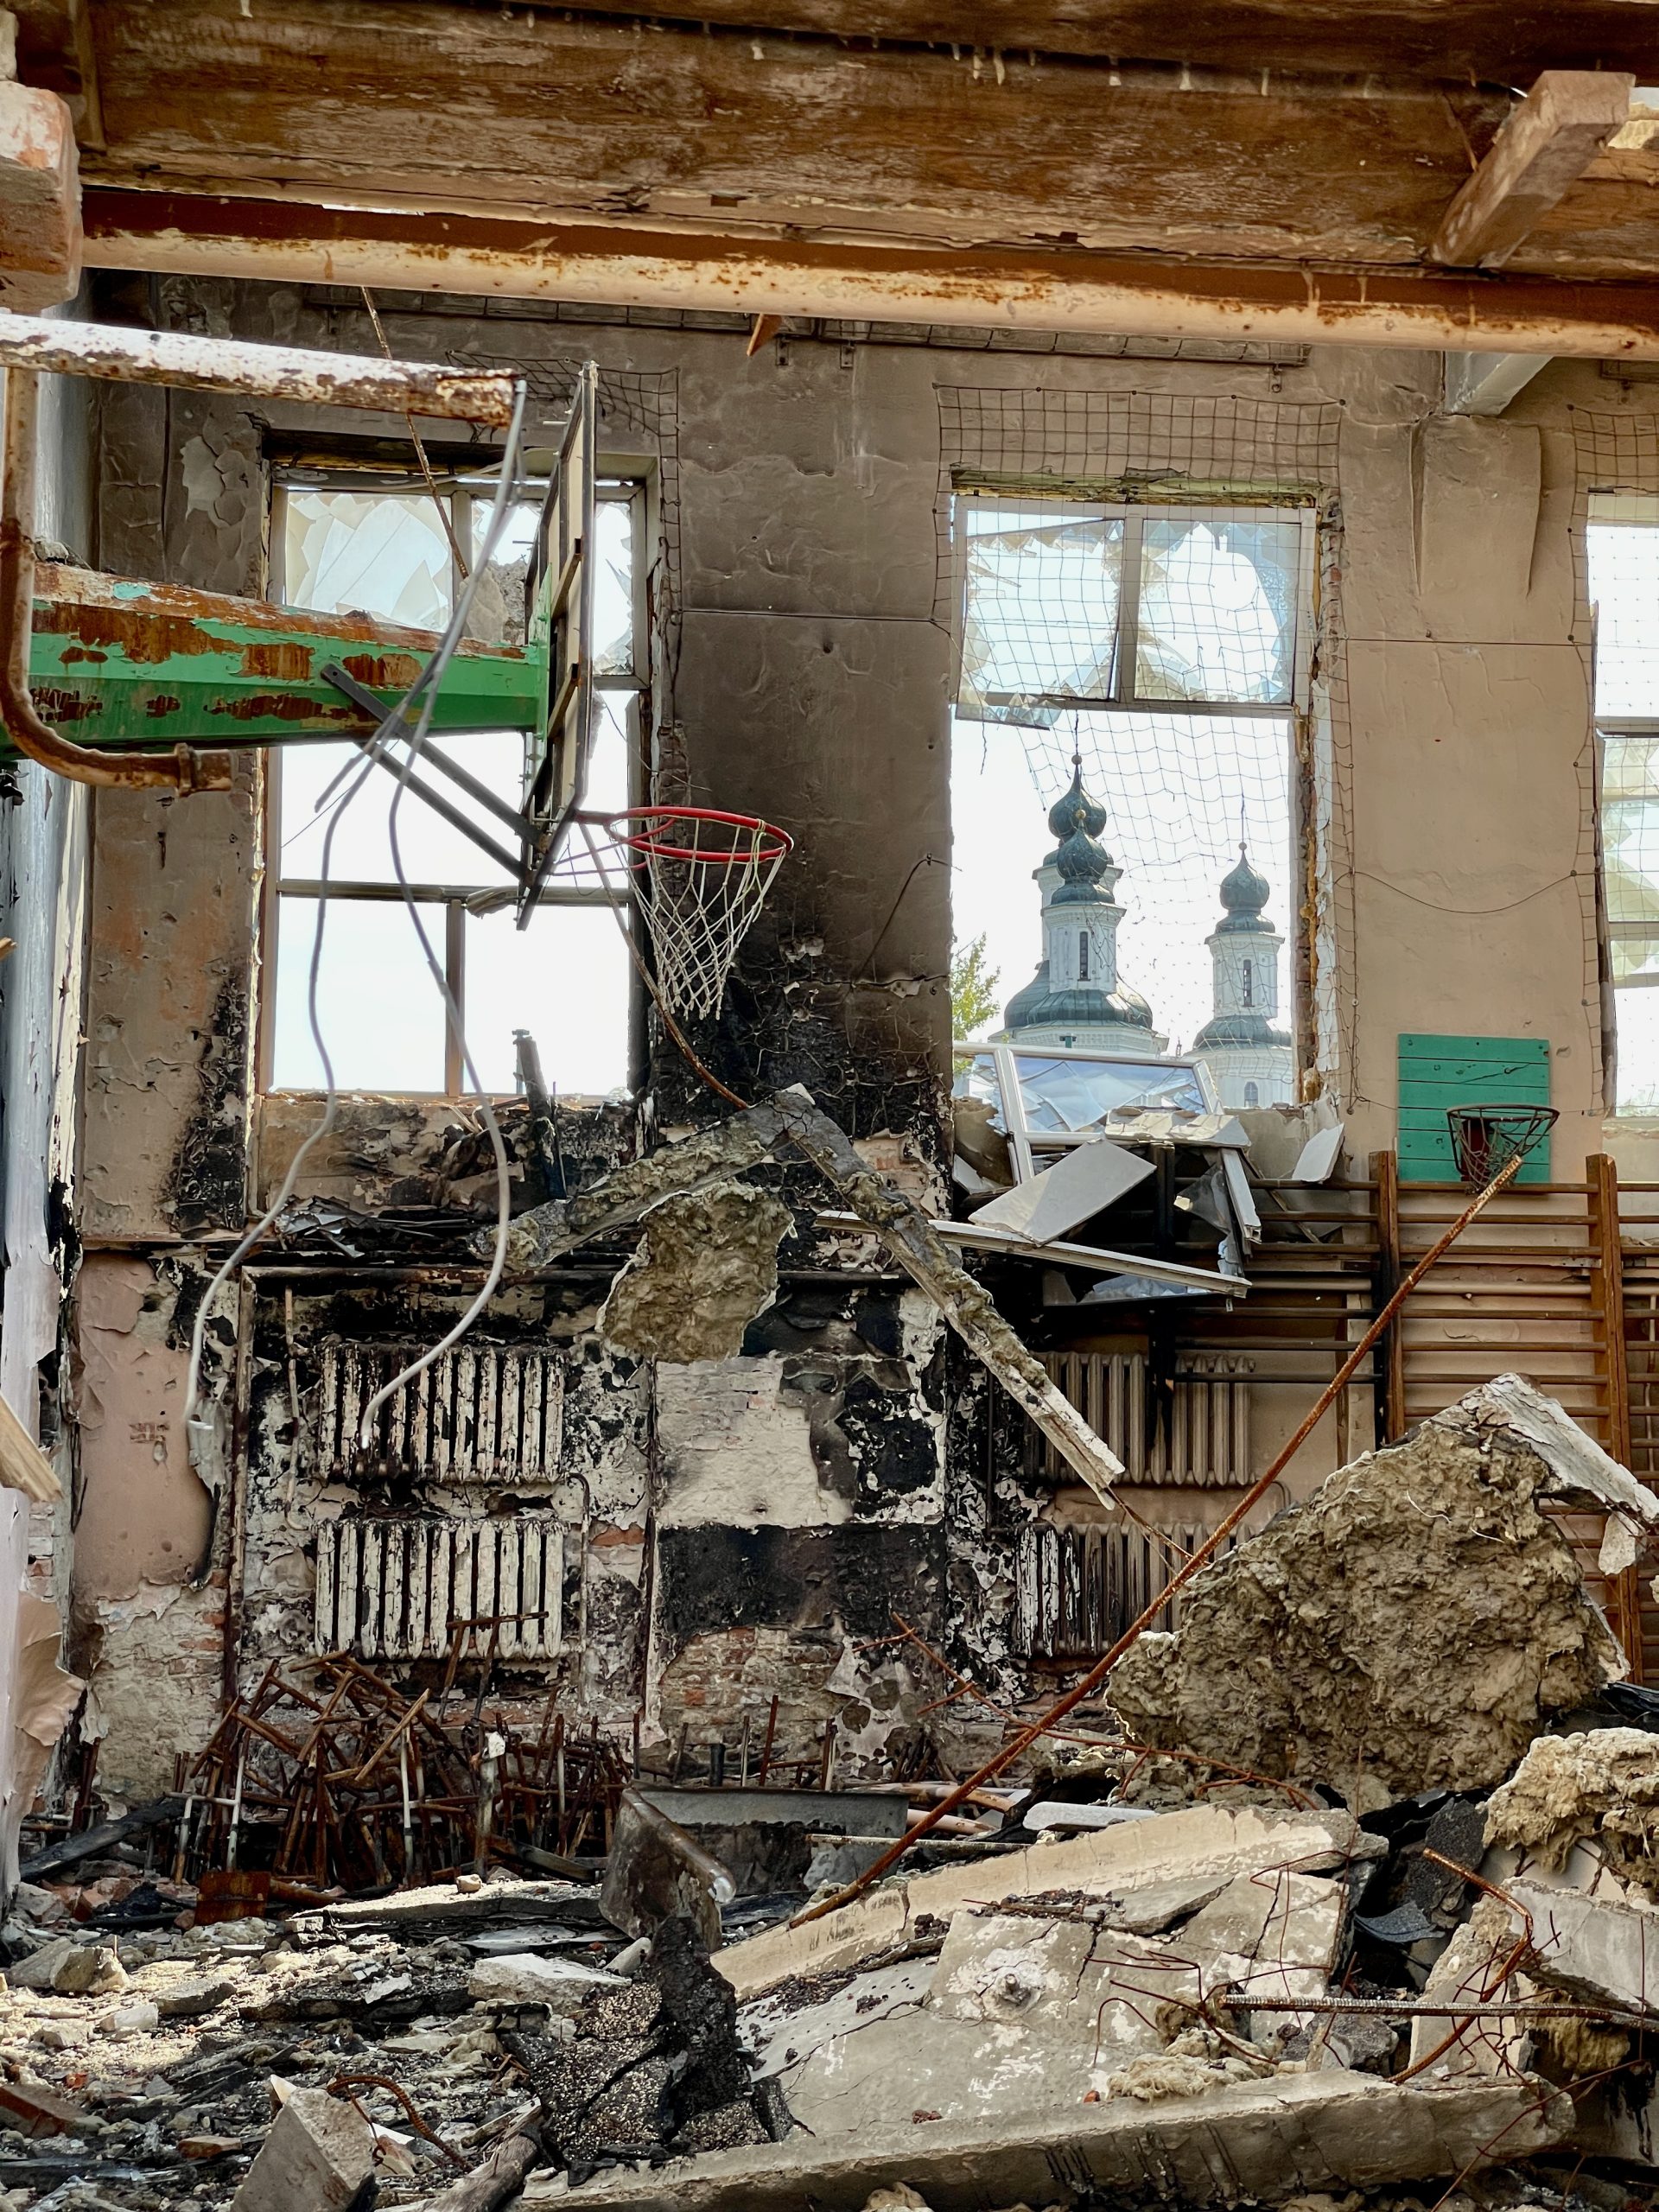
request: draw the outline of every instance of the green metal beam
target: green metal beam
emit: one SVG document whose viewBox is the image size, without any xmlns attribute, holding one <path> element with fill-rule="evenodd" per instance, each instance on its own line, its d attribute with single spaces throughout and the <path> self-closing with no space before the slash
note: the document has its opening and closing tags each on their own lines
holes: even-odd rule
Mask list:
<svg viewBox="0 0 1659 2212">
<path fill-rule="evenodd" d="M 43 718 L 82 746 L 165 751 L 180 743 L 235 748 L 365 735 L 374 725 L 320 674 L 332 660 L 389 702 L 406 690 L 438 643 L 435 634 L 358 616 L 315 614 L 252 601 L 42 563 L 37 568 L 29 670 L 35 704 Z M 432 716 L 433 734 L 542 728 L 548 708 L 543 651 L 463 644 L 447 669 Z M 17 756 L 0 731 L 0 760 Z"/>
</svg>

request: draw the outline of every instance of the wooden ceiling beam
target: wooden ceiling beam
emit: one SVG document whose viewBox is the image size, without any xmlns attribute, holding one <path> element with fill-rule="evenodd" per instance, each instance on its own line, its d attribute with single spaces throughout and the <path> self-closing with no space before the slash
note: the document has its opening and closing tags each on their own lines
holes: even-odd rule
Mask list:
<svg viewBox="0 0 1659 2212">
<path fill-rule="evenodd" d="M 1213 65 L 1242 70 L 1325 68 L 1467 85 L 1472 80 L 1523 88 L 1548 68 L 1630 70 L 1652 82 L 1659 67 L 1659 10 L 1655 0 L 1378 0 L 1362 7 L 1349 0 L 680 0 L 652 11 L 664 18 L 745 30 L 797 31 L 890 44 L 935 43 L 1012 55 L 1023 51 Z M 626 0 L 583 0 L 587 13 L 635 18 L 640 10 Z M 499 14 L 498 0 L 469 0 L 480 13 Z"/>
<path fill-rule="evenodd" d="M 84 160 L 86 181 L 579 221 L 607 219 L 861 232 L 957 246 L 1003 242 L 1387 262 L 1416 259 L 1467 170 L 1469 144 L 1487 144 L 1510 110 L 1508 94 L 1475 89 L 1402 98 L 1331 79 L 1187 78 L 1178 69 L 1117 71 L 1091 60 L 847 44 L 627 20 L 469 8 L 433 0 L 292 0 L 244 16 L 215 0 L 103 0 L 95 16 L 105 148 Z"/>
<path fill-rule="evenodd" d="M 1627 119 L 1634 79 L 1619 73 L 1548 71 L 1541 75 L 1524 100 L 1505 121 L 1484 156 L 1449 207 L 1429 246 L 1429 259 L 1449 267 L 1501 267 L 1563 198 Z"/>
<path fill-rule="evenodd" d="M 1659 289 L 1650 284 L 1580 284 L 1510 273 L 1499 276 L 1412 268 L 1319 269 L 1007 245 L 956 251 L 870 240 L 743 236 L 613 223 L 564 224 L 397 210 L 346 210 L 302 203 L 92 188 L 85 195 L 86 257 L 92 267 L 510 298 L 559 299 L 605 305 L 894 321 L 976 327 L 1659 359 Z"/>
</svg>

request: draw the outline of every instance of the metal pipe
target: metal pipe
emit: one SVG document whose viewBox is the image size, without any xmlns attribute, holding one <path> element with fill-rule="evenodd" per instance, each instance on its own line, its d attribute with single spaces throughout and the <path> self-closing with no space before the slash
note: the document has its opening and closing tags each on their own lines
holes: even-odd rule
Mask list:
<svg viewBox="0 0 1659 2212">
<path fill-rule="evenodd" d="M 9 315 L 0 320 L 0 365 L 114 381 L 148 383 L 318 404 L 344 405 L 504 426 L 511 421 L 515 379 L 506 373 L 461 371 L 443 365 L 260 344 L 236 339 L 212 339 L 176 333 Z"/>
<path fill-rule="evenodd" d="M 181 744 L 168 756 L 96 750 L 74 744 L 45 722 L 36 712 L 29 682 L 35 570 L 34 531 L 38 419 L 38 379 L 31 370 L 11 366 L 6 372 L 3 428 L 3 481 L 0 483 L 0 720 L 18 751 L 56 775 L 83 784 L 105 787 L 168 788 L 181 795 L 195 790 L 229 790 L 232 762 L 228 752 L 195 753 Z"/>
</svg>

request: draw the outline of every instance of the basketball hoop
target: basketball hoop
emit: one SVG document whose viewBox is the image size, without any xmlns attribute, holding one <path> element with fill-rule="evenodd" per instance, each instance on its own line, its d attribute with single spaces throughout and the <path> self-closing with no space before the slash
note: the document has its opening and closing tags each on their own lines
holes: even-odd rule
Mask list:
<svg viewBox="0 0 1659 2212">
<path fill-rule="evenodd" d="M 666 1004 L 677 1014 L 706 1016 L 716 1012 L 739 946 L 763 904 L 779 868 L 794 847 L 790 834 L 758 817 L 720 810 L 658 806 L 628 810 L 608 818 L 609 833 L 646 872 L 650 895 L 645 909 L 660 990 Z"/>
<path fill-rule="evenodd" d="M 1448 1109 L 1446 1116 L 1452 1147 L 1460 1178 L 1470 1188 L 1482 1190 L 1513 1160 L 1525 1159 L 1546 1137 L 1558 1118 L 1557 1109 L 1536 1104 L 1484 1103 Z"/>
</svg>

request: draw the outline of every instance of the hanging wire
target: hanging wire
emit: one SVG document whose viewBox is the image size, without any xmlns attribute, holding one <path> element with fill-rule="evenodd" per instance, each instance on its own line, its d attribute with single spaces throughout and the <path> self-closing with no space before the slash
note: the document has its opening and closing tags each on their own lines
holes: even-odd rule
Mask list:
<svg viewBox="0 0 1659 2212">
<path fill-rule="evenodd" d="M 443 999 L 448 1024 L 456 1038 L 469 1077 L 480 1090 L 452 993 L 435 963 L 403 869 L 395 818 L 408 779 L 425 742 L 439 688 L 461 640 L 480 575 L 486 566 L 507 514 L 521 451 L 526 393 L 519 385 L 502 469 L 488 524 L 483 556 L 467 581 L 435 649 L 405 694 L 389 709 L 342 791 L 337 777 L 318 805 L 334 802 L 321 854 L 315 928 L 308 975 L 307 1020 L 325 1077 L 324 1114 L 295 1153 L 276 1198 L 217 1269 L 200 1300 L 192 1329 L 182 1418 L 193 1464 L 199 1466 L 213 1444 L 214 1424 L 198 1414 L 200 1371 L 207 1327 L 219 1290 L 267 1234 L 292 1197 L 304 1162 L 336 1124 L 338 1096 L 332 1061 L 321 1029 L 318 997 L 331 875 L 333 842 L 340 822 L 378 764 L 372 755 L 396 734 L 410 743 L 388 817 L 397 880 Z M 426 1366 L 469 1327 L 498 1285 L 505 1263 L 510 1202 L 505 1153 L 493 1107 L 486 1097 L 482 1109 L 497 1159 L 498 1217 L 494 1262 L 483 1292 L 458 1325 L 437 1346 L 391 1382 L 365 1409 L 361 1435 L 366 1440 L 372 1418 L 387 1395 Z M 406 715 L 419 702 L 418 721 L 411 732 Z"/>
<path fill-rule="evenodd" d="M 441 1339 L 387 1382 L 365 1404 L 359 1425 L 359 1445 L 366 1450 L 372 1439 L 374 1418 L 381 1406 L 468 1333 L 494 1295 L 505 1271 L 511 1213 L 509 1162 L 495 1108 L 480 1079 L 461 1013 L 442 965 L 434 951 L 405 873 L 399 835 L 399 814 L 409 781 L 425 749 L 436 698 L 435 687 L 428 688 L 415 728 L 403 732 L 408 747 L 388 811 L 388 833 L 395 879 L 444 1007 L 448 1033 L 454 1042 L 469 1084 L 480 1098 L 481 1116 L 491 1143 L 496 1171 L 497 1216 L 492 1262 L 482 1286 L 463 1315 Z M 518 485 L 527 393 L 519 383 L 505 450 L 482 547 L 461 590 L 443 639 L 447 659 L 460 643 L 480 581 L 490 566 Z"/>
</svg>

